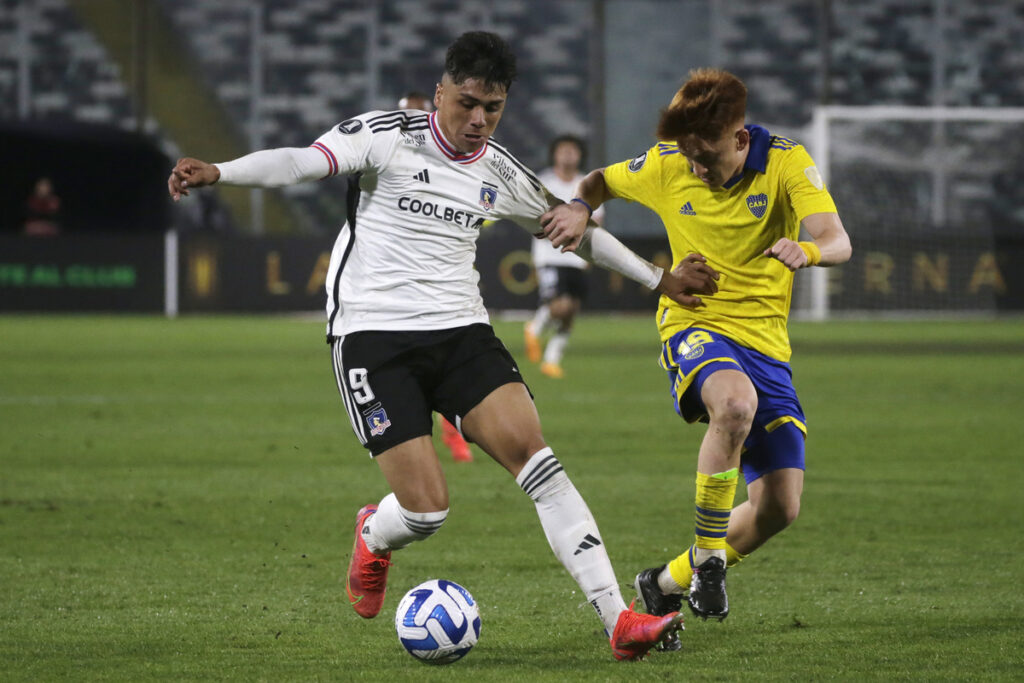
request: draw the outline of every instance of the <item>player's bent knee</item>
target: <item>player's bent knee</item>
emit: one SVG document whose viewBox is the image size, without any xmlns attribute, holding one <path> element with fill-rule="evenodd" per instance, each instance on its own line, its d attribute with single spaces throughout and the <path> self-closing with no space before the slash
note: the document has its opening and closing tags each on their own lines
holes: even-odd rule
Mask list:
<svg viewBox="0 0 1024 683">
<path fill-rule="evenodd" d="M 799 499 L 781 501 L 777 507 L 775 516 L 782 528 L 788 527 L 795 522 L 799 515 L 800 509 L 800 503 Z"/>
<path fill-rule="evenodd" d="M 786 528 L 796 521 L 800 511 L 800 502 L 799 497 L 780 499 L 771 499 L 764 501 L 757 511 L 758 525 L 764 529 L 769 529 L 772 533 L 776 533 Z"/>
<path fill-rule="evenodd" d="M 757 407 L 756 397 L 752 400 L 744 397 L 728 396 L 709 411 L 712 423 L 718 428 L 738 439 L 742 440 L 749 433 Z"/>
</svg>

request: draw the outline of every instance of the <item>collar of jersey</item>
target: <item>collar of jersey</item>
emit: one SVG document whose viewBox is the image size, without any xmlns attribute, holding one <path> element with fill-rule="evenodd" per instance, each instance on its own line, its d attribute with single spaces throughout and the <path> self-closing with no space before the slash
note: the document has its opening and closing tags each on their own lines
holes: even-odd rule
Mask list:
<svg viewBox="0 0 1024 683">
<path fill-rule="evenodd" d="M 723 184 L 723 189 L 729 189 L 741 180 L 746 170 L 750 169 L 762 174 L 766 172 L 768 154 L 771 140 L 771 136 L 768 130 L 760 126 L 754 125 L 748 125 L 744 127 L 750 132 L 750 146 L 743 170 Z"/>
<path fill-rule="evenodd" d="M 472 153 L 464 153 L 460 152 L 446 140 L 436 120 L 436 111 L 430 114 L 429 119 L 431 133 L 433 139 L 445 157 L 460 164 L 469 164 L 474 162 L 481 158 L 487 151 L 487 141 L 482 145 L 480 149 Z"/>
</svg>

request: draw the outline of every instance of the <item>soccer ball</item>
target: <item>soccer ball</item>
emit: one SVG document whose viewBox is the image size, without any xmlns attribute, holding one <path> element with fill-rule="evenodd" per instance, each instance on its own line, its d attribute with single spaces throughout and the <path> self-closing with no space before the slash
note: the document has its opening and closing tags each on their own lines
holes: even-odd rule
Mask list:
<svg viewBox="0 0 1024 683">
<path fill-rule="evenodd" d="M 395 627 L 401 644 L 415 659 L 432 664 L 448 664 L 465 656 L 478 641 L 481 627 L 481 621 L 477 604 L 467 590 L 454 582 L 433 578 L 413 588 L 400 600 L 395 617 Z"/>
</svg>

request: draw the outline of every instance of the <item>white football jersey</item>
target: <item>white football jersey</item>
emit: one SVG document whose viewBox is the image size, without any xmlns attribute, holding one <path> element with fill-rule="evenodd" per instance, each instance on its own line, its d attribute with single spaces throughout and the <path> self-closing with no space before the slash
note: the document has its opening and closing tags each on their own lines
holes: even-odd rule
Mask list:
<svg viewBox="0 0 1024 683">
<path fill-rule="evenodd" d="M 531 254 L 534 267 L 573 267 L 582 269 L 588 266 L 588 262 L 572 252 L 562 252 L 560 247 L 554 247 L 549 240 L 543 239 L 534 240 Z M 567 202 L 573 198 L 577 187 L 584 178 L 584 174 L 577 174 L 572 180 L 564 181 L 558 176 L 553 169 L 549 168 L 540 172 L 537 177 L 545 188 L 555 197 Z M 603 205 L 594 211 L 594 218 L 599 220 L 604 214 Z"/>
<path fill-rule="evenodd" d="M 332 175 L 360 173 L 358 202 L 353 215 L 351 191 L 348 219 L 334 244 L 327 280 L 327 335 L 340 336 L 363 330 L 435 330 L 488 322 L 474 267 L 476 241 L 484 221 L 511 219 L 533 233 L 540 231 L 538 219 L 554 200 L 535 175 L 492 139 L 474 154 L 459 153 L 443 136 L 434 114 L 400 109 L 392 112 L 374 111 L 349 119 L 322 135 L 313 145 L 327 157 Z"/>
</svg>

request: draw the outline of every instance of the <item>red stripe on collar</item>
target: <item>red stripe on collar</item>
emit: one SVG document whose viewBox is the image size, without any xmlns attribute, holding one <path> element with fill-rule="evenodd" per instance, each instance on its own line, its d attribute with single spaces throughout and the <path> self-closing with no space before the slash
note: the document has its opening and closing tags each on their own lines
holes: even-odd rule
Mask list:
<svg viewBox="0 0 1024 683">
<path fill-rule="evenodd" d="M 440 150 L 447 158 L 461 164 L 467 164 L 475 162 L 483 156 L 487 150 L 487 141 L 477 151 L 469 154 L 460 152 L 451 145 L 444 137 L 436 120 L 436 112 L 432 112 L 429 117 L 430 128 L 432 137 Z"/>
</svg>

